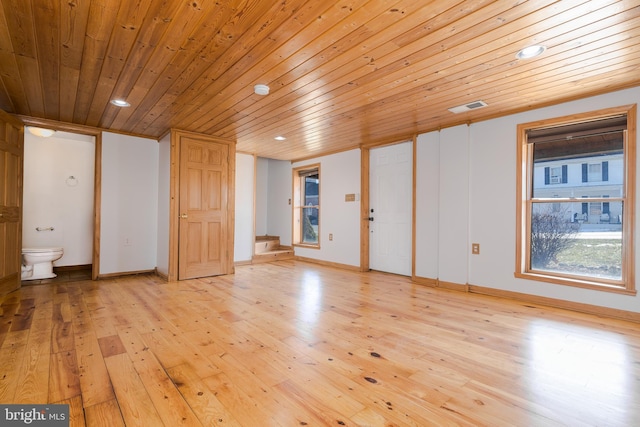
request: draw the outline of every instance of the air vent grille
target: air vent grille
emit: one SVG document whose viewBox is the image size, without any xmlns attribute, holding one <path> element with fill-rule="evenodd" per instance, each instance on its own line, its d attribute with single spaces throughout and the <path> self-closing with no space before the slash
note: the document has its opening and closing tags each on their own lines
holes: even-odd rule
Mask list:
<svg viewBox="0 0 640 427">
<path fill-rule="evenodd" d="M 486 107 L 488 104 L 483 101 L 479 100 L 478 101 L 474 101 L 466 104 L 450 108 L 449 109 L 451 112 L 456 114 L 476 109 Z"/>
</svg>

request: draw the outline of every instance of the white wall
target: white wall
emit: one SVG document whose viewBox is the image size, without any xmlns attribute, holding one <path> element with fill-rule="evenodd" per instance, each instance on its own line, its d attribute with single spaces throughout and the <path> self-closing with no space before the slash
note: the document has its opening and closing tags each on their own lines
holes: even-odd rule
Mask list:
<svg viewBox="0 0 640 427">
<path fill-rule="evenodd" d="M 640 88 L 634 88 L 473 124 L 468 128 L 463 126 L 423 135 L 418 138 L 417 172 L 418 176 L 416 237 L 421 244 L 416 254 L 416 266 L 427 265 L 431 267 L 418 269 L 426 277 L 464 284 L 468 284 L 636 312 L 640 312 L 640 297 L 591 290 L 514 278 L 515 265 L 516 191 L 515 185 L 517 140 L 516 130 L 517 124 L 637 103 L 640 99 Z M 439 244 L 435 247 L 433 228 L 424 225 L 432 221 L 439 222 Z M 440 194 L 437 215 L 429 206 L 438 190 Z M 471 242 L 480 243 L 480 255 L 470 255 Z M 434 273 L 432 257 L 437 250 L 438 271 Z M 636 243 L 636 271 L 640 266 L 640 251 Z M 440 160 L 438 166 L 433 163 L 435 156 Z M 437 168 L 440 172 L 435 179 L 436 171 L 428 172 Z M 640 204 L 640 197 L 636 197 L 636 205 Z"/>
<path fill-rule="evenodd" d="M 415 273 L 417 277 L 438 278 L 439 246 L 433 242 L 439 242 L 440 237 L 439 232 L 440 166 L 440 132 L 432 132 L 425 134 L 419 135 L 416 141 L 416 164 L 420 165 L 416 171 L 416 194 L 420 196 L 416 198 L 416 216 L 415 233 L 417 237 L 416 242 L 416 257 Z"/>
<path fill-rule="evenodd" d="M 155 140 L 104 132 L 102 144 L 102 174 L 100 267 L 99 274 L 104 274 L 151 270 L 155 269 L 158 249 L 157 239 L 158 227 L 159 158 L 160 144 Z"/>
<path fill-rule="evenodd" d="M 171 154 L 171 137 L 170 133 L 159 141 L 158 164 L 158 209 L 157 234 L 157 244 L 156 263 L 157 271 L 167 277 L 169 273 L 169 234 L 170 220 L 169 216 L 170 210 L 170 176 Z"/>
<path fill-rule="evenodd" d="M 234 262 L 250 261 L 252 259 L 255 236 L 254 229 L 254 190 L 255 156 L 248 154 L 236 153 L 235 206 L 235 222 L 234 245 Z"/>
<path fill-rule="evenodd" d="M 255 202 L 255 230 L 256 236 L 261 235 L 268 235 L 268 224 L 269 178 L 269 168 L 270 160 L 265 158 L 258 157 L 256 161 L 256 172 L 255 187 L 256 191 Z"/>
<path fill-rule="evenodd" d="M 93 136 L 80 135 L 63 132 L 57 132 L 54 136 L 47 138 L 37 137 L 25 131 L 24 142 L 23 236 L 23 247 L 62 247 L 64 251 L 63 257 L 55 262 L 56 266 L 92 265 L 93 237 L 95 141 Z M 53 231 L 36 231 L 36 227 L 53 227 Z"/>
<path fill-rule="evenodd" d="M 438 220 L 439 228 L 439 237 L 438 241 L 439 255 L 438 273 L 440 280 L 453 283 L 465 283 L 467 278 L 467 263 L 466 263 L 468 236 L 469 199 L 468 195 L 469 185 L 469 128 L 465 125 L 452 128 L 443 129 L 440 133 L 440 145 L 439 152 L 440 156 L 439 199 L 439 216 Z M 458 260 L 453 264 L 451 260 Z"/>
<path fill-rule="evenodd" d="M 287 161 L 273 160 L 269 160 L 268 173 L 268 195 L 267 218 L 267 229 L 265 234 L 279 236 L 281 244 L 287 246 L 291 245 L 292 239 L 291 231 L 292 213 L 291 206 L 288 201 L 291 197 L 292 185 L 292 178 L 291 163 Z"/>
<path fill-rule="evenodd" d="M 361 160 L 360 150 L 352 150 L 346 152 L 330 155 L 293 164 L 289 169 L 290 183 L 291 181 L 291 168 L 295 168 L 310 164 L 320 163 L 320 249 L 312 249 L 299 247 L 295 247 L 295 255 L 335 263 L 358 267 L 360 263 L 360 201 L 352 202 L 345 202 L 345 194 L 360 194 L 361 188 L 360 170 Z M 328 239 L 328 234 L 333 234 L 333 242 Z M 289 185 L 289 192 L 287 197 L 291 198 L 291 185 Z M 291 227 L 291 217 L 289 217 L 289 227 Z"/>
</svg>

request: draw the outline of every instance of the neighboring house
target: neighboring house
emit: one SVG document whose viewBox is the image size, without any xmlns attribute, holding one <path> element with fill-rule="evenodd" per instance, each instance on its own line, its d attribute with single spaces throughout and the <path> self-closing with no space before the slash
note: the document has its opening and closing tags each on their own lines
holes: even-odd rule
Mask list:
<svg viewBox="0 0 640 427">
<path fill-rule="evenodd" d="M 534 172 L 534 192 L 536 198 L 566 198 L 577 199 L 588 197 L 609 198 L 622 196 L 624 167 L 622 153 L 597 156 L 568 158 L 537 162 Z M 579 202 L 571 203 L 566 213 L 568 220 L 593 224 L 602 223 L 620 223 L 622 212 L 622 203 L 602 201 L 589 203 Z"/>
</svg>

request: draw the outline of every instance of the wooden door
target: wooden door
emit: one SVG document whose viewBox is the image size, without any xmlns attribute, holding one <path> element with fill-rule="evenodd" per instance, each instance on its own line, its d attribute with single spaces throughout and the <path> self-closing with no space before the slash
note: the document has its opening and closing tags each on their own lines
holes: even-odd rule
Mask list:
<svg viewBox="0 0 640 427">
<path fill-rule="evenodd" d="M 412 270 L 412 149 L 410 142 L 370 150 L 370 209 L 369 216 L 372 220 L 369 227 L 370 239 L 370 268 L 375 270 L 410 276 Z"/>
<path fill-rule="evenodd" d="M 178 280 L 233 273 L 233 214 L 234 210 L 233 179 L 235 151 L 232 144 L 224 142 L 216 142 L 206 137 L 187 134 L 179 134 L 180 154 L 179 191 L 179 233 Z"/>
<path fill-rule="evenodd" d="M 0 297 L 20 287 L 21 281 L 22 212 L 22 195 L 24 142 L 23 123 L 0 109 Z"/>
</svg>

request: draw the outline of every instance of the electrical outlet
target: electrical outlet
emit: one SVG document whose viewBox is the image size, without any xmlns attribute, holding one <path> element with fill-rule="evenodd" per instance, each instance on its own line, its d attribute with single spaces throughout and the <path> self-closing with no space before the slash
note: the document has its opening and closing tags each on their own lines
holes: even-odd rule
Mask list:
<svg viewBox="0 0 640 427">
<path fill-rule="evenodd" d="M 472 243 L 472 254 L 478 255 L 479 253 L 480 255 L 480 244 L 478 243 Z"/>
<path fill-rule="evenodd" d="M 131 241 L 129 237 L 125 237 L 124 242 L 124 246 L 131 246 Z"/>
<path fill-rule="evenodd" d="M 333 235 L 331 232 L 329 235 L 329 241 L 332 241 L 333 239 Z"/>
</svg>

